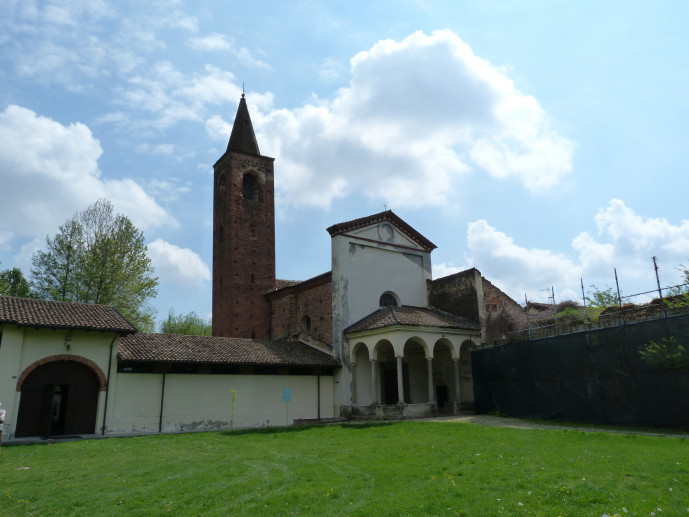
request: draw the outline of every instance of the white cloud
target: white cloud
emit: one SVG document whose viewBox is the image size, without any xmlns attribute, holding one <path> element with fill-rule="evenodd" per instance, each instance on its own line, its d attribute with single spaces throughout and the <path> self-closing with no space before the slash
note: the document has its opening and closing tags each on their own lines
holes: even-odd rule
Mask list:
<svg viewBox="0 0 689 517">
<path fill-rule="evenodd" d="M 90 82 L 100 78 L 110 80 L 113 74 L 129 73 L 145 61 L 141 56 L 166 46 L 159 35 L 162 30 L 173 29 L 195 33 L 198 29 L 198 19 L 177 9 L 172 9 L 169 2 L 150 1 L 146 3 L 146 11 L 129 16 L 128 6 L 100 0 L 84 0 L 76 2 L 49 0 L 44 2 L 8 1 L 0 3 L 0 35 L 0 42 L 6 43 L 3 52 L 5 58 L 19 75 L 28 77 L 37 82 L 62 85 L 71 90 L 82 91 L 91 87 Z"/>
<path fill-rule="evenodd" d="M 467 245 L 470 253 L 465 262 L 472 264 L 480 270 L 482 274 L 505 291 L 515 296 L 527 292 L 530 298 L 540 298 L 539 294 L 541 289 L 553 286 L 572 288 L 578 284 L 582 268 L 564 254 L 543 249 L 522 247 L 515 243 L 514 239 L 492 227 L 483 219 L 468 224 L 467 235 Z"/>
<path fill-rule="evenodd" d="M 207 36 L 199 38 L 189 38 L 189 44 L 193 49 L 198 50 L 206 51 L 229 50 L 232 45 L 224 35 L 216 33 L 214 33 Z"/>
<path fill-rule="evenodd" d="M 689 264 L 689 219 L 675 225 L 663 218 L 644 218 L 638 215 L 621 200 L 614 199 L 604 208 L 599 210 L 594 219 L 598 230 L 596 238 L 584 231 L 572 240 L 572 250 L 567 253 L 558 253 L 548 250 L 521 246 L 511 237 L 491 226 L 484 219 L 468 223 L 467 234 L 468 251 L 464 263 L 477 267 L 483 275 L 520 302 L 525 292 L 531 300 L 546 301 L 548 295 L 541 290 L 554 286 L 558 301 L 567 298 L 580 299 L 582 278 L 587 292 L 593 284 L 601 288 L 615 284 L 614 269 L 618 272 L 622 291 L 628 295 L 654 290 L 657 286 L 651 258 L 657 255 L 661 268 L 661 286 L 673 285 L 681 281 L 681 275 L 677 268 L 681 264 Z M 435 278 L 466 269 L 443 264 L 432 267 Z"/>
<path fill-rule="evenodd" d="M 230 51 L 240 63 L 248 67 L 254 68 L 271 69 L 270 65 L 256 58 L 248 48 L 244 47 L 237 48 L 233 38 L 229 38 L 222 34 L 214 33 L 204 37 L 189 38 L 188 44 L 191 48 L 201 51 Z"/>
<path fill-rule="evenodd" d="M 139 118 L 135 121 L 127 118 L 112 116 L 116 123 L 121 120 L 128 126 L 148 127 L 152 126 L 159 129 L 166 129 L 183 120 L 202 122 L 207 105 L 215 105 L 227 102 L 235 102 L 242 90 L 234 82 L 234 76 L 230 73 L 209 65 L 205 67 L 204 72 L 186 76 L 173 67 L 169 62 L 158 62 L 147 75 L 138 75 L 129 79 L 129 87 L 120 91 L 122 99 L 118 102 L 129 110 L 139 110 L 150 114 L 145 119 Z"/>
<path fill-rule="evenodd" d="M 52 232 L 70 216 L 101 197 L 110 199 L 118 211 L 131 218 L 138 227 L 145 228 L 177 224 L 174 219 L 132 179 L 114 180 L 102 179 L 97 163 L 103 149 L 86 125 L 77 122 L 66 126 L 23 107 L 11 105 L 0 116 L 0 182 L 3 186 L 3 201 L 0 205 L 0 233 L 33 237 L 43 237 Z"/>
<path fill-rule="evenodd" d="M 448 265 L 447 263 L 441 263 L 437 264 L 432 264 L 432 275 L 434 279 L 436 279 L 451 275 L 462 271 L 469 268 L 465 268 Z"/>
<path fill-rule="evenodd" d="M 603 268 L 610 270 L 615 266 L 626 275 L 635 278 L 649 277 L 652 257 L 656 256 L 669 267 L 676 267 L 681 263 L 686 263 L 689 258 L 689 220 L 684 220 L 678 225 L 674 225 L 664 218 L 644 218 L 636 213 L 621 200 L 613 198 L 605 208 L 599 210 L 594 220 L 598 231 L 597 238 L 584 231 L 573 240 L 573 248 L 579 252 L 580 259 L 585 268 L 585 272 L 595 274 Z M 665 274 L 672 278 L 677 276 L 665 268 Z"/>
<path fill-rule="evenodd" d="M 479 57 L 455 34 L 449 31 L 438 31 L 429 36 L 418 31 L 400 42 L 390 40 L 380 41 L 369 50 L 358 54 L 351 60 L 351 81 L 329 101 L 318 101 L 290 110 L 264 109 L 249 97 L 251 114 L 264 152 L 280 159 L 281 175 L 277 178 L 279 194 L 284 202 L 296 205 L 328 206 L 333 199 L 355 191 L 396 205 L 421 206 L 449 204 L 458 178 L 472 170 L 483 170 L 494 177 L 515 179 L 531 191 L 541 191 L 557 184 L 570 170 L 574 144 L 550 130 L 547 116 L 535 98 L 522 94 L 502 71 Z"/>
<path fill-rule="evenodd" d="M 199 255 L 187 248 L 182 248 L 159 239 L 158 239 L 148 245 L 148 253 L 159 277 L 161 281 L 167 282 L 178 285 L 195 286 L 200 286 L 209 281 L 211 277 L 209 268 L 202 260 Z"/>
</svg>

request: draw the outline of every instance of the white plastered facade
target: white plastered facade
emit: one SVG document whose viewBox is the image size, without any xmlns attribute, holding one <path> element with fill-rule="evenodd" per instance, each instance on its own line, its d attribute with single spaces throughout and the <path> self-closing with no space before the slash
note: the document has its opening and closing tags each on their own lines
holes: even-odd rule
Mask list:
<svg viewBox="0 0 689 517">
<path fill-rule="evenodd" d="M 473 401 L 473 387 L 469 357 L 470 347 L 479 342 L 480 331 L 462 331 L 432 327 L 417 327 L 393 326 L 357 333 L 346 333 L 346 329 L 364 318 L 381 309 L 381 296 L 393 295 L 397 306 L 428 307 L 428 283 L 431 279 L 431 248 L 416 240 L 392 219 L 384 219 L 365 226 L 335 234 L 332 238 L 333 320 L 333 343 L 336 357 L 343 365 L 335 374 L 335 411 L 344 416 L 381 417 L 411 417 L 437 414 L 439 402 L 443 411 L 457 413 L 462 409 L 462 401 Z"/>
<path fill-rule="evenodd" d="M 119 335 L 113 332 L 37 329 L 6 324 L 0 326 L 0 400 L 6 415 L 2 441 L 7 442 L 20 438 L 16 434 L 22 398 L 21 384 L 44 365 L 78 363 L 89 368 L 97 382 L 97 406 L 88 431 L 79 435 L 124 435 L 290 425 L 297 419 L 325 419 L 334 417 L 333 375 L 268 375 L 157 373 L 129 373 L 117 371 Z"/>
</svg>

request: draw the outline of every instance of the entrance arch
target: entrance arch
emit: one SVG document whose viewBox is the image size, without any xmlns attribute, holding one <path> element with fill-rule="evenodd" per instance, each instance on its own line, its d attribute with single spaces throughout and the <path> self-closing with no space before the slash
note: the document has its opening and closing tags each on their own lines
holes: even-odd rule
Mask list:
<svg viewBox="0 0 689 517">
<path fill-rule="evenodd" d="M 69 360 L 58 356 L 54 358 L 46 358 L 28 367 L 20 377 L 17 388 L 21 393 L 17 424 L 16 437 L 41 436 L 76 434 L 95 434 L 99 393 L 104 387 L 103 381 L 105 377 L 97 366 L 89 360 L 75 356 L 68 356 Z"/>
</svg>

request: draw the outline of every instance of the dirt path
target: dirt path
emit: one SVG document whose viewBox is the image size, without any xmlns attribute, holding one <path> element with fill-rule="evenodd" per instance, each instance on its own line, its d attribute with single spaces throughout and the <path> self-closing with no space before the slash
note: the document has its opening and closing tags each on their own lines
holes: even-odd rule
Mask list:
<svg viewBox="0 0 689 517">
<path fill-rule="evenodd" d="M 491 415 L 469 415 L 465 416 L 453 416 L 439 417 L 424 419 L 426 421 L 472 423 L 489 426 L 530 429 L 563 429 L 584 432 L 600 432 L 641 435 L 648 436 L 669 437 L 689 439 L 689 433 L 683 433 L 679 431 L 675 433 L 664 430 L 660 430 L 656 432 L 652 430 L 638 430 L 623 428 L 609 428 L 561 425 L 553 424 L 546 424 L 515 418 L 493 416 Z"/>
</svg>

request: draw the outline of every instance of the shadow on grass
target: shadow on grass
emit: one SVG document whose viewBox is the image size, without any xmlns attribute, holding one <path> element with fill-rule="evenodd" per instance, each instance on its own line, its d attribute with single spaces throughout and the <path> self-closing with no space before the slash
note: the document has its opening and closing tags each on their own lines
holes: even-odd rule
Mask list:
<svg viewBox="0 0 689 517">
<path fill-rule="evenodd" d="M 259 434 L 273 434 L 296 433 L 317 428 L 334 427 L 351 430 L 360 430 L 393 425 L 400 422 L 384 421 L 386 422 L 364 422 L 348 423 L 326 424 L 320 424 L 316 423 L 297 427 L 292 426 L 286 427 L 274 427 L 248 428 L 232 430 L 219 431 L 219 434 L 226 436 L 233 436 Z"/>
</svg>

